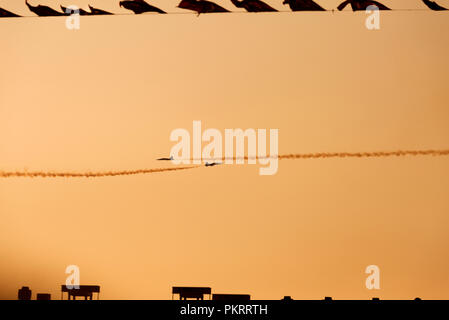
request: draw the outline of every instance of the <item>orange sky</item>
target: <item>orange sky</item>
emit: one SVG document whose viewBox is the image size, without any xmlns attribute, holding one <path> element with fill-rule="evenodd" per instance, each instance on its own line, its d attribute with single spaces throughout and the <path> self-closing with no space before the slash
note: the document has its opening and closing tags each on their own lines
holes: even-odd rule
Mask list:
<svg viewBox="0 0 449 320">
<path fill-rule="evenodd" d="M 0 19 L 0 62 L 0 170 L 56 170 L 70 171 L 150 168 L 162 166 L 154 159 L 168 154 L 174 143 L 169 141 L 170 132 L 177 127 L 192 130 L 192 120 L 201 120 L 204 128 L 279 128 L 279 153 L 347 152 L 407 149 L 444 149 L 449 147 L 449 46 L 445 35 L 449 29 L 449 15 L 444 12 L 381 12 L 381 30 L 369 32 L 364 25 L 367 14 L 347 12 L 328 13 L 235 14 L 195 15 L 162 15 L 82 17 L 80 31 L 67 31 L 63 18 Z M 172 285 L 210 286 L 215 293 L 250 293 L 254 299 L 279 299 L 288 294 L 295 299 L 319 299 L 327 295 L 339 299 L 365 299 L 375 296 L 385 299 L 449 299 L 449 196 L 449 157 L 411 157 L 407 158 L 282 160 L 275 176 L 259 176 L 258 165 L 232 165 L 138 176 L 91 179 L 0 179 L 0 298 L 17 298 L 17 288 L 27 284 L 34 292 L 48 292 L 59 299 L 59 286 L 65 282 L 65 267 L 73 263 L 81 268 L 81 283 L 102 285 L 101 299 L 170 299 Z M 381 270 L 381 290 L 366 290 L 364 269 L 374 263 Z M 90 4 L 110 11 L 127 13 L 111 0 L 61 1 L 61 4 Z M 22 14 L 32 15 L 20 1 L 0 0 L 0 7 Z M 382 1 L 393 8 L 426 8 L 419 1 Z M 183 11 L 175 8 L 177 0 L 150 2 L 167 11 Z M 317 1 L 326 8 L 335 8 L 340 1 Z M 280 2 L 267 1 L 272 7 L 287 10 Z M 234 9 L 230 1 L 216 1 L 228 9 Z M 41 1 L 56 8 L 57 1 Z M 449 7 L 449 0 L 439 0 L 439 4 Z"/>
</svg>

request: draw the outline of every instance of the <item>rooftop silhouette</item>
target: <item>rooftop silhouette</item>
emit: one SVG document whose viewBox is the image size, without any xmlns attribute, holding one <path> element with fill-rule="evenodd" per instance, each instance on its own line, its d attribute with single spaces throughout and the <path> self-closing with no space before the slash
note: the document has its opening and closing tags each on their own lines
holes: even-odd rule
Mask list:
<svg viewBox="0 0 449 320">
<path fill-rule="evenodd" d="M 32 294 L 32 292 L 29 287 L 25 286 L 22 287 L 22 288 L 18 290 L 18 300 L 31 300 Z"/>
<path fill-rule="evenodd" d="M 38 293 L 36 296 L 36 300 L 44 300 L 46 301 L 51 300 L 51 294 L 45 293 Z"/>
<path fill-rule="evenodd" d="M 68 300 L 72 300 L 70 299 L 76 300 L 77 297 L 84 297 L 85 300 L 92 300 L 93 298 L 93 294 L 97 292 L 97 300 L 99 300 L 100 286 L 94 285 L 80 285 L 79 288 L 69 288 L 65 285 L 61 285 L 61 300 L 63 300 L 64 294 L 63 296 L 64 291 L 68 293 Z"/>
<path fill-rule="evenodd" d="M 181 300 L 185 300 L 189 298 L 200 300 L 204 300 L 204 295 L 211 295 L 211 288 L 209 287 L 173 287 L 172 290 L 172 300 L 175 294 L 179 294 L 180 301 Z"/>
<path fill-rule="evenodd" d="M 251 300 L 249 294 L 213 294 L 212 296 L 212 300 L 220 300 L 218 301 L 229 300 L 247 301 Z"/>
<path fill-rule="evenodd" d="M 209 300 L 218 301 L 251 301 L 251 294 L 219 293 L 212 293 L 212 287 L 186 286 L 172 286 L 172 300 L 174 300 L 175 295 L 179 295 L 179 300 L 195 299 L 198 300 L 205 300 L 205 295 L 208 295 Z M 97 293 L 97 300 L 99 300 L 100 290 L 100 286 L 96 285 L 81 285 L 77 288 L 70 288 L 66 285 L 61 285 L 61 300 L 64 300 L 64 293 L 67 293 L 67 300 L 77 300 L 76 297 L 84 297 L 84 300 L 93 300 L 94 293 Z M 32 290 L 27 286 L 22 286 L 18 291 L 18 300 L 32 300 Z M 36 293 L 36 300 L 51 300 L 51 293 Z M 335 300 L 330 296 L 326 296 L 322 299 L 316 301 L 346 301 L 344 300 Z M 290 301 L 295 300 L 290 296 L 284 296 L 279 300 Z M 377 302 L 381 300 L 379 297 L 372 297 L 370 301 Z M 413 301 L 421 301 L 421 297 L 415 297 Z"/>
</svg>

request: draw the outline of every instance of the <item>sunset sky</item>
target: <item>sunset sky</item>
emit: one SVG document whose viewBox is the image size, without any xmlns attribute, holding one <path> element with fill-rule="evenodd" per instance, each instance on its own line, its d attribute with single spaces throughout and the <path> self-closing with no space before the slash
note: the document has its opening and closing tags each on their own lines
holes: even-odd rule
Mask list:
<svg viewBox="0 0 449 320">
<path fill-rule="evenodd" d="M 179 127 L 192 131 L 192 120 L 201 120 L 203 128 L 279 129 L 279 153 L 386 151 L 401 149 L 449 149 L 449 12 L 415 11 L 381 12 L 380 30 L 372 31 L 365 29 L 366 12 L 353 13 L 349 7 L 344 12 L 177 15 L 155 14 L 81 17 L 81 30 L 67 30 L 64 17 L 0 19 L 0 170 L 94 171 L 170 167 L 174 164 L 154 160 L 168 155 L 174 143 L 169 140 L 171 131 Z M 94 178 L 0 178 L 0 299 L 16 299 L 19 287 L 28 286 L 36 293 L 52 293 L 52 299 L 60 299 L 60 285 L 66 282 L 65 266 L 78 265 L 81 271 L 81 283 L 101 285 L 101 299 L 171 299 L 171 286 L 210 286 L 214 293 L 248 293 L 252 299 L 279 299 L 288 294 L 295 299 L 369 299 L 374 296 L 383 299 L 449 299 L 449 156 L 392 158 L 280 160 L 278 173 L 272 176 L 259 176 L 259 165 L 227 165 L 181 171 L 121 177 Z M 72 1 L 30 0 L 30 4 L 93 6 L 117 13 L 131 13 L 110 0 Z M 365 288 L 365 267 L 375 264 L 380 268 L 380 291 Z M 427 9 L 420 0 L 384 0 L 384 5 L 400 9 Z M 0 7 L 22 15 L 33 16 L 22 1 L 0 0 Z M 178 0 L 157 0 L 148 2 L 169 12 L 188 12 L 176 7 Z M 336 8 L 341 1 L 317 0 L 326 9 Z M 230 10 L 239 11 L 229 0 L 215 2 Z M 290 10 L 279 1 L 268 0 L 269 4 L 280 10 Z M 449 8 L 449 0 L 436 0 L 441 5 Z"/>
</svg>

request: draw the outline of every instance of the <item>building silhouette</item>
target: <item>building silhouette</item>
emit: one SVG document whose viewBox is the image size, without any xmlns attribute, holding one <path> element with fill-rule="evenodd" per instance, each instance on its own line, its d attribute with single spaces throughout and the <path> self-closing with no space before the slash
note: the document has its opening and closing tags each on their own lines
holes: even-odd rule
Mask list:
<svg viewBox="0 0 449 320">
<path fill-rule="evenodd" d="M 27 286 L 23 286 L 22 288 L 18 290 L 18 300 L 31 300 L 32 292 Z"/>
<path fill-rule="evenodd" d="M 179 295 L 180 300 L 185 300 L 190 298 L 200 300 L 204 300 L 204 295 L 209 295 L 209 300 L 210 298 L 211 292 L 211 288 L 209 287 L 172 287 L 172 300 L 175 294 Z"/>
<path fill-rule="evenodd" d="M 69 288 L 65 285 L 61 285 L 61 300 L 63 300 L 64 296 L 64 292 L 68 292 L 68 300 L 72 300 L 70 299 L 76 300 L 77 297 L 84 297 L 85 300 L 92 300 L 93 298 L 93 294 L 97 292 L 97 300 L 99 300 L 100 288 L 100 286 L 94 285 L 80 285 L 79 288 Z"/>
</svg>

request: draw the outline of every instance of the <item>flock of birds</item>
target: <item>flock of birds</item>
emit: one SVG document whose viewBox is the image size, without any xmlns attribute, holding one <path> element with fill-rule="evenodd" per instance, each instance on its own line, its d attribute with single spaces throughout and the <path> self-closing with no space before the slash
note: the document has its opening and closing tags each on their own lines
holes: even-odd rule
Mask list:
<svg viewBox="0 0 449 320">
<path fill-rule="evenodd" d="M 205 0 L 181 0 L 177 7 L 180 8 L 197 12 L 198 14 L 207 13 L 230 12 L 230 11 L 211 1 Z M 134 12 L 134 14 L 140 14 L 148 12 L 153 12 L 163 14 L 168 13 L 160 9 L 151 5 L 143 0 L 128 0 L 119 2 L 119 6 Z M 243 8 L 248 12 L 274 12 L 278 11 L 266 3 L 260 0 L 230 0 L 235 7 L 239 8 Z M 60 6 L 62 11 L 58 11 L 48 6 L 42 5 L 33 6 L 26 0 L 25 2 L 29 9 L 38 16 L 61 16 L 73 14 L 74 12 L 66 7 Z M 345 0 L 336 8 L 341 11 L 349 4 L 354 11 L 366 10 L 368 6 L 375 5 L 381 10 L 392 10 L 378 1 L 370 0 Z M 284 0 L 283 4 L 289 6 L 292 11 L 328 11 L 312 0 Z M 79 9 L 79 15 L 112 15 L 113 13 L 93 7 L 89 5 L 89 11 Z M 435 11 L 448 10 L 431 0 L 422 0 L 425 5 L 430 9 Z M 7 10 L 0 8 L 0 17 L 20 17 L 20 16 Z"/>
</svg>

